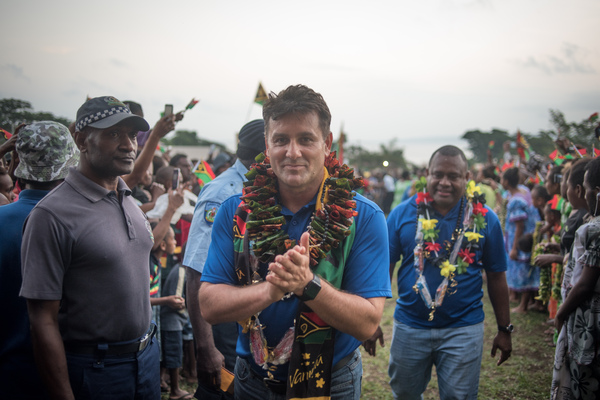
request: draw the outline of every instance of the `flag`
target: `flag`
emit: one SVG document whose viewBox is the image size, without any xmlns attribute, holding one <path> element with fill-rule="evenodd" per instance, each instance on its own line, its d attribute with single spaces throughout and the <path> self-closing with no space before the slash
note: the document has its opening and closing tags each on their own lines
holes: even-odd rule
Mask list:
<svg viewBox="0 0 600 400">
<path fill-rule="evenodd" d="M 254 101 L 254 102 L 258 104 L 263 105 L 264 103 L 268 98 L 265 90 L 262 85 L 263 84 L 259 82 L 259 84 L 256 95 Z"/>
<path fill-rule="evenodd" d="M 0 127 L 0 132 L 6 141 L 12 137 L 12 134 L 5 130 L 1 128 Z"/>
<path fill-rule="evenodd" d="M 495 143 L 494 141 L 490 141 L 488 145 L 488 147 L 490 150 L 494 148 Z"/>
<path fill-rule="evenodd" d="M 200 100 L 195 100 L 195 98 L 193 98 L 185 108 L 185 110 L 189 110 L 193 108 L 199 101 Z"/>
<path fill-rule="evenodd" d="M 521 159 L 527 162 L 528 162 L 530 158 L 529 149 L 529 145 L 527 141 L 524 136 L 519 132 L 521 131 L 517 131 L 517 151 L 519 154 Z"/>
<path fill-rule="evenodd" d="M 555 194 L 551 200 L 547 202 L 550 204 L 552 210 L 556 210 L 560 211 L 562 208 L 565 200 L 559 195 L 557 194 Z"/>
<path fill-rule="evenodd" d="M 599 116 L 598 112 L 596 112 L 591 115 L 590 114 L 589 120 L 591 123 L 595 123 L 599 118 Z"/>
<path fill-rule="evenodd" d="M 594 158 L 600 156 L 600 149 L 598 149 L 594 148 L 593 150 L 594 156 Z"/>
<path fill-rule="evenodd" d="M 557 149 L 553 151 L 549 156 L 549 158 L 553 161 L 555 161 L 560 155 L 559 156 L 558 151 Z"/>
<path fill-rule="evenodd" d="M 195 174 L 199 181 L 200 187 L 203 187 L 207 183 L 214 179 L 215 175 L 210 166 L 206 161 L 200 161 L 196 166 L 194 170 L 194 174 Z"/>
</svg>

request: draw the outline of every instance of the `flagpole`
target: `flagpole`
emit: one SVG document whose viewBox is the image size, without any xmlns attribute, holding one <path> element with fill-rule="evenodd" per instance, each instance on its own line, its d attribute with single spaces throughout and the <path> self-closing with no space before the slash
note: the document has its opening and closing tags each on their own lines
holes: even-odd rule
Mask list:
<svg viewBox="0 0 600 400">
<path fill-rule="evenodd" d="M 249 122 L 249 120 L 252 109 L 254 102 L 253 100 L 250 104 L 250 106 L 248 110 L 247 115 L 245 120 L 244 125 Z"/>
</svg>

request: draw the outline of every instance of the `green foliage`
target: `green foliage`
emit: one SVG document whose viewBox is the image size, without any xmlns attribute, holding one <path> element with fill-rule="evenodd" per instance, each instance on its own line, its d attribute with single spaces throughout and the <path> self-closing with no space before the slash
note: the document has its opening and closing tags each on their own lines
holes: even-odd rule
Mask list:
<svg viewBox="0 0 600 400">
<path fill-rule="evenodd" d="M 555 129 L 547 131 L 542 131 L 539 133 L 546 135 L 546 137 L 555 140 L 559 137 L 565 137 L 572 142 L 583 146 L 589 149 L 591 149 L 594 144 L 598 147 L 597 140 L 595 137 L 594 130 L 598 124 L 597 120 L 595 123 L 589 120 L 589 116 L 584 119 L 580 122 L 567 122 L 562 112 L 558 110 L 554 110 L 550 109 L 550 121 Z"/>
<path fill-rule="evenodd" d="M 199 138 L 196 131 L 182 130 L 177 130 L 172 138 L 165 138 L 160 141 L 167 145 L 184 146 L 210 146 L 214 144 L 217 147 L 225 151 L 225 146 L 222 144 Z"/>
<path fill-rule="evenodd" d="M 56 116 L 49 112 L 34 112 L 31 103 L 17 99 L 0 99 L 0 127 L 11 132 L 21 123 L 32 123 L 32 122 L 48 120 L 58 122 L 66 126 L 73 122 L 65 118 Z"/>
<path fill-rule="evenodd" d="M 490 132 L 483 132 L 479 130 L 468 131 L 461 137 L 468 142 L 470 149 L 474 156 L 474 161 L 484 163 L 487 161 L 487 152 L 491 141 L 494 141 L 494 147 L 490 150 L 492 158 L 502 159 L 502 144 L 505 142 L 514 140 L 506 130 L 494 129 Z"/>
<path fill-rule="evenodd" d="M 348 146 L 344 151 L 344 155 L 352 165 L 356 165 L 365 170 L 371 170 L 379 168 L 383 168 L 383 162 L 387 160 L 389 168 L 406 168 L 407 164 L 404 158 L 402 149 L 396 147 L 397 139 L 392 139 L 387 146 L 381 145 L 380 147 L 380 151 L 372 152 L 356 145 Z"/>
<path fill-rule="evenodd" d="M 555 129 L 545 131 L 541 130 L 535 135 L 522 133 L 529 144 L 532 151 L 542 156 L 546 156 L 556 149 L 554 142 L 559 137 L 565 137 L 575 144 L 578 144 L 590 150 L 595 143 L 597 148 L 598 146 L 593 129 L 598 125 L 590 121 L 588 117 L 580 122 L 567 122 L 562 112 L 550 109 L 550 121 Z M 464 134 L 461 138 L 467 141 L 474 156 L 473 161 L 483 163 L 487 162 L 488 152 L 488 146 L 491 140 L 495 142 L 493 149 L 490 150 L 492 159 L 502 159 L 503 150 L 502 144 L 507 141 L 516 141 L 517 132 L 510 134 L 505 130 L 494 129 L 490 132 L 483 132 L 479 130 L 469 131 Z M 511 152 L 516 155 L 514 148 Z"/>
</svg>

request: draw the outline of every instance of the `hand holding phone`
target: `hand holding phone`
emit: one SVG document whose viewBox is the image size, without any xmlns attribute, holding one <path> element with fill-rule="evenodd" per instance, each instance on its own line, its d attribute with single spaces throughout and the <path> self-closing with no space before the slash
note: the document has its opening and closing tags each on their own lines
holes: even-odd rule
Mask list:
<svg viewBox="0 0 600 400">
<path fill-rule="evenodd" d="M 175 190 L 178 188 L 179 184 L 180 169 L 178 168 L 174 168 L 172 180 L 172 189 Z"/>
<path fill-rule="evenodd" d="M 173 113 L 173 105 L 171 104 L 165 104 L 164 116 L 167 117 L 167 116 L 171 116 Z"/>
</svg>

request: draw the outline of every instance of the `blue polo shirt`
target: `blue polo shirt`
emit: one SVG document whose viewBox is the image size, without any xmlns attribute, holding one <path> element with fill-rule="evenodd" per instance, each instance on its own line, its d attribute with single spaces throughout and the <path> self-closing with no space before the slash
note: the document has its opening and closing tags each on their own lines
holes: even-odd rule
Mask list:
<svg viewBox="0 0 600 400">
<path fill-rule="evenodd" d="M 356 195 L 358 216 L 354 220 L 356 235 L 345 267 L 341 290 L 366 298 L 379 297 L 392 297 L 389 275 L 389 261 L 387 247 L 388 238 L 384 215 L 377 205 L 360 195 Z M 240 194 L 226 200 L 221 207 L 214 223 L 212 241 L 201 280 L 217 284 L 237 285 L 237 280 L 234 267 L 233 229 L 233 219 L 235 211 L 240 203 Z M 299 302 L 295 295 L 290 298 L 273 303 L 259 314 L 259 318 L 265 329 L 263 330 L 269 346 L 276 346 L 287 330 L 293 326 Z M 316 197 L 295 214 L 283 206 L 282 213 L 286 219 L 286 224 L 282 228 L 293 239 L 299 240 L 302 234 L 306 229 L 315 208 Z M 359 347 L 361 342 L 348 334 L 336 331 L 333 365 Z M 266 372 L 254 363 L 249 347 L 249 338 L 238 325 L 239 333 L 237 348 L 238 356 L 246 359 L 252 365 L 254 370 L 266 376 Z M 274 373 L 275 379 L 286 381 L 288 364 L 278 367 Z M 263 278 L 267 270 L 264 264 L 261 271 Z"/>
<path fill-rule="evenodd" d="M 437 308 L 432 321 L 428 321 L 430 310 L 419 295 L 413 290 L 417 277 L 413 264 L 414 260 L 415 237 L 417 225 L 416 195 L 402 203 L 391 212 L 387 220 L 389 235 L 390 262 L 397 263 L 402 256 L 402 263 L 398 273 L 398 291 L 399 295 L 394 316 L 396 320 L 414 328 L 441 328 L 469 326 L 483 321 L 484 316 L 482 300 L 483 294 L 482 270 L 497 272 L 506 271 L 507 256 L 504 250 L 502 230 L 498 218 L 494 212 L 486 206 L 488 211 L 485 217 L 487 225 L 480 233 L 485 237 L 479 239 L 479 246 L 473 263 L 467 268 L 467 272 L 455 276 L 457 286 L 448 290 L 441 307 Z M 430 218 L 439 220 L 435 228 L 440 229 L 439 238 L 436 242 L 441 244 L 450 240 L 456 225 L 461 201 L 444 216 L 434 211 Z M 443 280 L 439 267 L 432 265 L 426 258 L 424 268 L 424 273 L 431 296 L 435 298 L 436 289 Z M 454 289 L 455 293 L 449 295 Z"/>
</svg>

